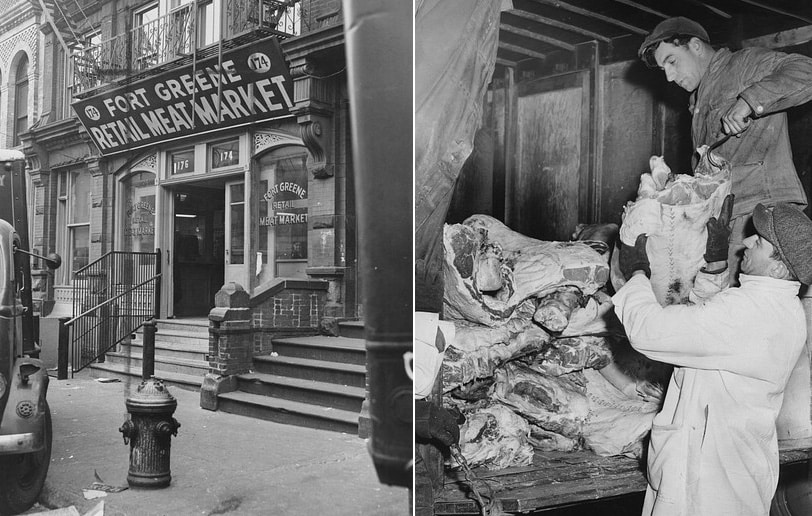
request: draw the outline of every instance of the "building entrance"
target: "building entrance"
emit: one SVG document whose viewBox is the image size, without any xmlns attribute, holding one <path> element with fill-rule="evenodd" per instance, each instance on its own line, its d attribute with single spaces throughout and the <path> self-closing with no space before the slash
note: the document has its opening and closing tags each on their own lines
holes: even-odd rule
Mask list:
<svg viewBox="0 0 812 516">
<path fill-rule="evenodd" d="M 214 304 L 214 296 L 224 283 L 225 249 L 225 208 L 223 187 L 182 186 L 174 189 L 174 223 L 173 296 L 173 312 L 176 317 L 206 317 Z"/>
</svg>

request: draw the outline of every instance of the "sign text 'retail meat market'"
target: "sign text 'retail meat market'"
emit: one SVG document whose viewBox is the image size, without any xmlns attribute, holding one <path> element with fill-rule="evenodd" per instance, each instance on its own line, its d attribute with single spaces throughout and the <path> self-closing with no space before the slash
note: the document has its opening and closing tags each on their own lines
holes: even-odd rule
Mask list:
<svg viewBox="0 0 812 516">
<path fill-rule="evenodd" d="M 103 155 L 109 155 L 191 135 L 288 116 L 293 105 L 293 83 L 275 37 L 222 53 L 222 63 L 215 57 L 200 61 L 194 69 L 190 64 L 75 102 L 72 107 Z"/>
</svg>

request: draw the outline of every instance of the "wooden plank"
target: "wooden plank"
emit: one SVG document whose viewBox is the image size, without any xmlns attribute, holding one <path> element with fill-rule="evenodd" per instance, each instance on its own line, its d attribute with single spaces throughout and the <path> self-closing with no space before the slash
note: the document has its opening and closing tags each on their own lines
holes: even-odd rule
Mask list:
<svg viewBox="0 0 812 516">
<path fill-rule="evenodd" d="M 511 33 L 519 36 L 538 41 L 569 51 L 574 51 L 576 46 L 560 40 L 548 37 L 542 34 L 503 23 L 500 26 L 500 31 L 504 33 Z"/>
<path fill-rule="evenodd" d="M 510 14 L 539 24 L 546 25 L 568 31 L 607 43 L 611 43 L 612 39 L 598 32 L 589 30 L 580 26 L 529 12 L 519 9 L 504 11 Z"/>
<path fill-rule="evenodd" d="M 812 26 L 799 27 L 800 28 L 783 31 L 755 38 L 742 40 L 742 47 L 762 47 L 776 49 L 802 44 L 812 40 Z"/>
<path fill-rule="evenodd" d="M 476 484 L 481 493 L 487 493 L 483 481 L 491 486 L 503 510 L 507 512 L 525 512 L 548 509 L 642 492 L 646 489 L 644 467 L 638 460 L 622 456 L 600 457 L 589 451 L 567 452 L 544 452 L 536 451 L 532 466 L 516 467 L 493 471 L 478 467 L 473 471 L 480 481 Z M 446 471 L 446 484 L 438 494 L 435 505 L 435 514 L 480 514 L 462 471 Z M 794 441 L 782 441 L 779 445 L 779 462 L 783 465 L 807 462 L 812 454 L 812 439 L 802 439 Z"/>
</svg>

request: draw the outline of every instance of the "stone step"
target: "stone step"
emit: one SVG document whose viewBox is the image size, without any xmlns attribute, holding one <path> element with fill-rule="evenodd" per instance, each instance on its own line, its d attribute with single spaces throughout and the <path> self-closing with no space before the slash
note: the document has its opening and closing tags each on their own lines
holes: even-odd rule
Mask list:
<svg viewBox="0 0 812 516">
<path fill-rule="evenodd" d="M 321 336 L 309 336 L 307 337 L 297 337 L 279 338 L 273 340 L 273 351 L 281 356 L 305 358 L 316 360 L 362 365 L 366 364 L 366 355 L 365 344 L 363 340 L 343 337 Z"/>
<path fill-rule="evenodd" d="M 339 324 L 339 336 L 344 337 L 364 340 L 365 336 L 364 321 L 341 321 Z"/>
<path fill-rule="evenodd" d="M 184 344 L 197 345 L 203 347 L 208 348 L 208 334 L 203 334 L 192 332 L 176 330 L 167 330 L 159 328 L 155 335 L 155 342 L 164 342 Z M 140 330 L 135 335 L 134 340 L 143 341 L 143 334 Z"/>
<path fill-rule="evenodd" d="M 166 342 L 156 338 L 155 347 L 155 356 L 163 356 L 206 361 L 209 351 L 208 342 L 197 341 L 193 342 Z M 129 342 L 123 342 L 119 344 L 118 352 L 123 353 L 142 353 L 143 347 L 143 342 L 139 337 Z"/>
<path fill-rule="evenodd" d="M 122 381 L 136 382 L 140 382 L 142 377 L 142 371 L 140 367 L 133 367 L 123 364 L 112 364 L 108 362 L 91 364 L 88 368 L 91 377 L 96 378 L 117 378 Z M 167 385 L 194 391 L 199 391 L 203 380 L 203 375 L 192 375 L 156 370 L 154 376 L 160 379 Z"/>
<path fill-rule="evenodd" d="M 357 434 L 358 426 L 358 413 L 344 410 L 287 400 L 279 399 L 246 392 L 237 391 L 218 395 L 218 410 L 231 413 L 287 424 L 342 432 L 350 434 Z"/>
<path fill-rule="evenodd" d="M 181 373 L 191 375 L 198 375 L 202 378 L 209 369 L 209 364 L 207 361 L 181 358 L 171 356 L 159 355 L 156 351 L 154 368 L 157 376 L 158 371 L 165 372 Z M 141 369 L 143 364 L 143 356 L 140 350 L 136 351 L 132 348 L 122 352 L 108 352 L 106 355 L 106 362 L 113 364 L 128 365 L 135 368 Z"/>
<path fill-rule="evenodd" d="M 275 376 L 259 373 L 237 375 L 239 391 L 316 405 L 331 407 L 358 413 L 364 400 L 365 392 L 364 388 L 360 387 L 340 385 L 315 381 L 307 379 Z"/>
<path fill-rule="evenodd" d="M 194 319 L 160 319 L 156 320 L 156 324 L 158 332 L 173 331 L 187 332 L 204 335 L 205 338 L 208 338 L 208 318 L 196 318 Z"/>
<path fill-rule="evenodd" d="M 366 369 L 364 365 L 340 363 L 305 358 L 265 355 L 254 357 L 254 364 L 255 372 L 273 375 L 307 379 L 321 382 L 360 387 L 365 387 L 365 375 Z"/>
</svg>

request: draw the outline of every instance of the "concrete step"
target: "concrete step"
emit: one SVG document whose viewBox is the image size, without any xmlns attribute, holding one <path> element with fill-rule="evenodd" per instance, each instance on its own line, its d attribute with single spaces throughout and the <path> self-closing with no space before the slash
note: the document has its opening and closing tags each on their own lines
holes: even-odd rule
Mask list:
<svg viewBox="0 0 812 516">
<path fill-rule="evenodd" d="M 159 319 L 155 322 L 159 333 L 167 331 L 173 331 L 188 332 L 198 334 L 202 334 L 204 338 L 208 338 L 208 319 L 204 318 L 197 318 L 193 319 Z"/>
<path fill-rule="evenodd" d="M 131 367 L 125 364 L 112 364 L 108 362 L 91 364 L 87 369 L 91 377 L 96 378 L 117 378 L 123 381 L 140 382 L 142 377 L 142 371 L 140 367 Z M 156 370 L 154 376 L 160 379 L 167 385 L 194 391 L 199 391 L 203 380 L 203 376 L 192 375 Z"/>
<path fill-rule="evenodd" d="M 309 336 L 303 337 L 277 338 L 273 340 L 273 351 L 282 356 L 304 358 L 341 363 L 365 365 L 366 361 L 365 341 L 353 338 L 324 336 Z"/>
<path fill-rule="evenodd" d="M 178 330 L 167 330 L 159 328 L 155 335 L 156 342 L 162 342 L 194 345 L 208 349 L 208 334 L 204 334 Z M 134 340 L 143 341 L 143 334 L 140 330 L 135 335 Z"/>
<path fill-rule="evenodd" d="M 193 342 L 168 342 L 158 339 L 156 334 L 155 351 L 156 356 L 162 356 L 207 361 L 208 352 L 209 352 L 208 342 L 197 341 Z M 129 342 L 123 342 L 119 344 L 118 352 L 126 354 L 129 353 L 142 353 L 143 347 L 143 342 L 139 337 Z"/>
<path fill-rule="evenodd" d="M 159 355 L 156 351 L 154 368 L 157 376 L 158 372 L 169 372 L 203 376 L 208 372 L 209 364 L 207 361 L 175 357 L 171 356 Z M 129 365 L 141 369 L 143 364 L 143 355 L 140 349 L 136 351 L 132 348 L 120 352 L 108 352 L 106 355 L 106 362 L 112 364 Z"/>
<path fill-rule="evenodd" d="M 319 382 L 307 379 L 274 376 L 260 373 L 238 375 L 238 389 L 244 392 L 294 401 L 341 409 L 357 413 L 360 411 L 365 394 L 364 388 Z"/>
<path fill-rule="evenodd" d="M 364 321 L 341 321 L 339 324 L 339 336 L 344 337 L 364 340 L 365 336 Z"/>
<path fill-rule="evenodd" d="M 366 369 L 364 365 L 339 363 L 296 357 L 263 355 L 255 356 L 253 361 L 255 372 L 272 375 L 306 379 L 321 382 L 360 387 L 365 387 L 365 373 Z"/>
<path fill-rule="evenodd" d="M 354 412 L 275 398 L 239 391 L 218 395 L 218 409 L 227 412 L 281 423 L 342 432 L 350 434 L 357 434 L 358 428 L 358 413 Z"/>
</svg>

